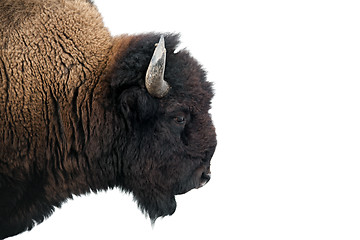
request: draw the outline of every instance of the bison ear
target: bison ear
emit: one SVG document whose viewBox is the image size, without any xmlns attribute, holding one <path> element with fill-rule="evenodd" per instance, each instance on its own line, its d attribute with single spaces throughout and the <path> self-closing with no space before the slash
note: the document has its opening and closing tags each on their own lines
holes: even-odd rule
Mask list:
<svg viewBox="0 0 360 240">
<path fill-rule="evenodd" d="M 146 94 L 146 90 L 134 87 L 124 90 L 119 97 L 118 108 L 122 115 L 126 120 L 128 127 L 131 127 L 133 124 L 140 123 L 147 120 L 153 116 L 157 112 L 158 103 L 148 94 Z"/>
<path fill-rule="evenodd" d="M 165 96 L 168 92 L 170 88 L 169 84 L 164 80 L 165 67 L 166 59 L 166 52 L 164 36 L 161 36 L 160 40 L 156 47 L 152 57 L 146 73 L 145 84 L 146 88 L 150 94 L 154 97 L 161 98 Z"/>
</svg>

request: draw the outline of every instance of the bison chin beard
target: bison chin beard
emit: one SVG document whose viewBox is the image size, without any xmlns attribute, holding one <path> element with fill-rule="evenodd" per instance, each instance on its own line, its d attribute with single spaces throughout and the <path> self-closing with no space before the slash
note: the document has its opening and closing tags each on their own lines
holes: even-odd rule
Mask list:
<svg viewBox="0 0 360 240">
<path fill-rule="evenodd" d="M 140 193 L 133 192 L 134 198 L 142 212 L 150 218 L 152 224 L 154 224 L 157 218 L 162 217 L 169 215 L 171 215 L 175 212 L 177 204 L 176 203 L 175 196 L 170 194 L 171 195 L 166 195 L 162 193 L 154 192 L 152 194 Z"/>
<path fill-rule="evenodd" d="M 136 190 L 132 190 L 134 198 L 142 212 L 151 219 L 151 223 L 154 224 L 157 218 L 166 216 L 171 215 L 175 212 L 177 205 L 175 198 L 175 195 L 180 195 L 185 193 L 191 190 L 203 187 L 210 179 L 210 166 L 206 165 L 203 165 L 194 170 L 194 172 L 184 179 L 176 183 L 170 187 L 171 191 L 167 191 L 166 188 L 161 188 L 158 184 L 157 187 L 150 185 L 144 185 Z"/>
</svg>

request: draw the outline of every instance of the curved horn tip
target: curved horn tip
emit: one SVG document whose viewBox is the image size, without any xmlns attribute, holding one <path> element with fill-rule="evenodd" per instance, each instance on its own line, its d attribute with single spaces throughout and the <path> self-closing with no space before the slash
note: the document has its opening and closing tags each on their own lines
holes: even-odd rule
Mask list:
<svg viewBox="0 0 360 240">
<path fill-rule="evenodd" d="M 164 35 L 161 35 L 160 38 L 159 42 L 157 44 L 158 47 L 160 44 L 161 48 L 164 48 L 166 50 L 165 46 L 165 42 Z"/>
</svg>

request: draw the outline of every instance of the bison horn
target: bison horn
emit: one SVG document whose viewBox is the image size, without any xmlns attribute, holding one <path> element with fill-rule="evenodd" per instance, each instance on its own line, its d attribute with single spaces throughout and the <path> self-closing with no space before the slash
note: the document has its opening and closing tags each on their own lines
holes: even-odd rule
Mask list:
<svg viewBox="0 0 360 240">
<path fill-rule="evenodd" d="M 165 41 L 162 35 L 155 49 L 149 65 L 146 74 L 145 85 L 149 93 L 154 97 L 161 98 L 165 96 L 168 92 L 170 88 L 169 84 L 164 80 L 165 65 L 166 59 L 166 54 Z"/>
</svg>

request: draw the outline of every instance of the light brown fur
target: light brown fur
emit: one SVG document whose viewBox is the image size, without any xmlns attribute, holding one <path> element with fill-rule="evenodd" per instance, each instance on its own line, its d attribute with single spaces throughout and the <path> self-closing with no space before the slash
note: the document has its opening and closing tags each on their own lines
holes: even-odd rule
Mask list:
<svg viewBox="0 0 360 240">
<path fill-rule="evenodd" d="M 103 25 L 102 19 L 95 6 L 85 1 L 77 0 L 70 1 L 58 0 L 43 1 L 39 0 L 1 0 L 0 5 L 0 95 L 0 124 L 10 124 L 16 120 L 17 125 L 21 125 L 14 134 L 27 136 L 32 133 L 41 132 L 44 128 L 43 124 L 46 124 L 46 114 L 57 114 L 49 109 L 47 113 L 43 112 L 49 101 L 56 101 L 64 105 L 71 104 L 66 102 L 73 99 L 74 89 L 79 89 L 78 99 L 84 99 L 89 89 L 93 89 L 96 84 L 108 58 L 108 54 L 112 46 L 113 40 L 108 31 Z M 28 119 L 45 119 L 36 124 Z M 64 127 L 69 129 L 71 123 L 66 121 L 69 125 Z M 60 116 L 66 120 L 68 116 Z"/>
</svg>

